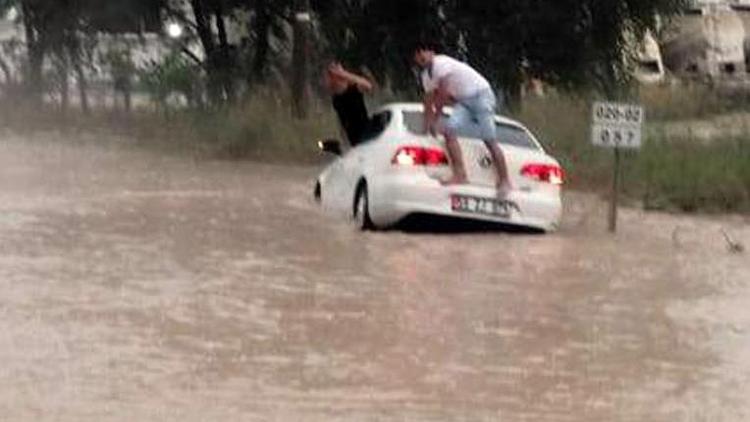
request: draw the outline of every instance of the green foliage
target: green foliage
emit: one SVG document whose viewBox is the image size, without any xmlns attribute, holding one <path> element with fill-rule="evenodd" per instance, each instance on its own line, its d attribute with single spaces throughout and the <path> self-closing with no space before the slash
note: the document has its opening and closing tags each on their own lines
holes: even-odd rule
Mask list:
<svg viewBox="0 0 750 422">
<path fill-rule="evenodd" d="M 253 98 L 242 106 L 226 111 L 212 111 L 201 113 L 188 112 L 191 136 L 187 139 L 193 143 L 193 148 L 203 154 L 224 159 L 261 159 L 265 162 L 315 162 L 320 158 L 316 141 L 329 137 L 337 132 L 337 124 L 334 116 L 327 110 L 315 113 L 315 118 L 304 120 L 293 119 L 289 112 L 289 102 L 269 94 L 263 94 Z"/>
<path fill-rule="evenodd" d="M 738 112 L 750 111 L 750 91 L 743 87 L 729 87 L 723 88 L 719 86 L 712 87 L 699 83 L 682 83 L 678 87 L 664 86 L 646 86 L 640 88 L 640 97 L 648 109 L 649 119 L 663 121 L 680 121 L 710 118 L 714 116 Z"/>
<path fill-rule="evenodd" d="M 176 95 L 180 96 L 189 104 L 197 104 L 200 99 L 200 70 L 192 63 L 179 54 L 171 54 L 162 61 L 141 72 L 140 77 L 142 88 L 149 92 L 155 102 L 163 107 L 167 107 L 171 96 Z"/>
<path fill-rule="evenodd" d="M 709 143 L 702 143 L 689 140 L 678 142 L 657 138 L 651 140 L 639 157 L 638 170 L 645 207 L 653 209 L 677 209 L 688 212 L 705 211 L 725 212 L 750 212 L 750 168 L 747 164 L 750 160 L 750 139 L 745 138 L 725 139 L 718 139 Z"/>
<path fill-rule="evenodd" d="M 167 5 L 166 0 L 120 0 L 112 1 L 90 0 L 83 0 L 83 18 L 87 21 L 87 25 L 98 31 L 102 31 L 114 33 L 127 32 L 138 32 L 142 31 L 159 32 L 162 28 L 161 15 L 160 10 Z"/>
<path fill-rule="evenodd" d="M 532 76 L 563 88 L 593 88 L 611 95 L 628 80 L 623 57 L 629 54 L 628 39 L 656 26 L 658 15 L 667 18 L 681 8 L 685 0 L 387 0 L 310 0 L 316 18 L 317 50 L 323 58 L 329 54 L 338 57 L 352 67 L 367 66 L 381 82 L 388 82 L 397 92 L 416 93 L 418 88 L 411 61 L 412 46 L 418 41 L 426 40 L 443 45 L 445 52 L 469 61 L 514 99 L 519 97 L 518 87 L 525 77 Z M 30 54 L 38 56 L 32 61 L 38 69 L 41 58 L 61 42 L 74 51 L 81 35 L 93 31 L 160 31 L 166 18 L 184 21 L 203 51 L 191 59 L 202 62 L 209 95 L 216 102 L 233 101 L 239 85 L 252 85 L 265 81 L 273 66 L 282 74 L 288 74 L 288 64 L 281 60 L 291 41 L 285 28 L 294 21 L 295 13 L 303 2 L 290 0 L 187 0 L 188 9 L 174 7 L 178 3 L 165 0 L 128 0 L 105 2 L 98 0 L 0 0 L 0 7 L 19 1 L 26 16 L 25 23 L 31 27 Z M 234 40 L 227 34 L 230 21 L 248 30 L 242 40 Z"/>
<path fill-rule="evenodd" d="M 320 0 L 313 3 L 321 22 L 321 29 L 328 42 L 330 53 L 350 66 L 356 67 L 367 66 L 381 82 L 390 82 L 397 91 L 417 90 L 417 79 L 408 77 L 412 72 L 412 62 L 413 48 L 416 43 L 423 40 L 431 40 L 435 42 L 450 42 L 449 37 L 443 32 L 438 10 L 441 0 L 388 0 L 353 2 L 342 0 Z"/>
<path fill-rule="evenodd" d="M 638 152 L 625 152 L 623 160 L 624 188 L 626 198 L 639 201 L 645 208 L 694 212 L 750 212 L 750 150 L 750 137 L 721 137 L 708 141 L 679 136 L 670 135 L 660 129 L 660 121 L 650 121 L 645 131 L 644 148 Z M 568 174 L 569 188 L 588 190 L 604 193 L 610 189 L 613 158 L 612 151 L 591 146 L 590 125 L 591 102 L 586 98 L 552 95 L 547 98 L 527 100 L 518 117 L 534 131 L 551 154 L 558 158 Z M 692 101 L 701 100 L 695 96 Z"/>
<path fill-rule="evenodd" d="M 623 58 L 628 49 L 627 34 L 642 34 L 645 30 L 656 26 L 656 15 L 668 17 L 685 4 L 684 0 L 494 0 L 386 0 L 353 2 L 345 0 L 319 0 L 315 5 L 333 52 L 355 63 L 368 65 L 382 78 L 391 80 L 398 85 L 412 83 L 404 75 L 408 74 L 410 48 L 416 40 L 427 39 L 442 45 L 447 53 L 466 59 L 495 82 L 517 95 L 514 91 L 525 75 L 531 75 L 561 87 L 575 88 L 590 87 L 609 92 L 627 81 Z"/>
<path fill-rule="evenodd" d="M 112 76 L 115 81 L 120 80 L 131 80 L 137 70 L 131 58 L 130 51 L 127 49 L 114 49 L 105 53 L 104 57 L 102 59 L 105 64 L 109 66 Z"/>
<path fill-rule="evenodd" d="M 16 6 L 17 2 L 17 0 L 0 0 L 0 17 L 4 17 L 4 16 L 10 9 L 12 7 Z"/>
</svg>

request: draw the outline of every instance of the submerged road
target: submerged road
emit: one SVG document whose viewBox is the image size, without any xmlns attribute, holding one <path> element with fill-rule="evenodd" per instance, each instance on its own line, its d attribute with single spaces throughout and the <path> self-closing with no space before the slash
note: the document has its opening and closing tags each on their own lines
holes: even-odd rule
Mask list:
<svg viewBox="0 0 750 422">
<path fill-rule="evenodd" d="M 605 234 L 605 205 L 583 194 L 566 195 L 566 219 L 561 232 L 544 236 L 501 232 L 436 234 L 394 232 L 362 234 L 321 214 L 310 197 L 314 169 L 167 158 L 128 147 L 62 140 L 60 134 L 28 139 L 0 133 L 0 421 L 300 421 L 707 422 L 750 421 L 750 258 L 729 252 L 721 230 L 745 245 L 750 244 L 749 222 L 739 217 L 695 218 L 624 210 L 618 237 Z"/>
</svg>

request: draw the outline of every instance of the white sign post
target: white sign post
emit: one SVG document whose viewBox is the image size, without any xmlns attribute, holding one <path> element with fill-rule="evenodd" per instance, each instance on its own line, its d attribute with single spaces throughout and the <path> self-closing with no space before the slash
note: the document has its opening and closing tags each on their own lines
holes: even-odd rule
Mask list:
<svg viewBox="0 0 750 422">
<path fill-rule="evenodd" d="M 618 201 L 620 182 L 620 149 L 640 149 L 642 144 L 642 128 L 644 121 L 644 110 L 642 106 L 636 105 L 602 102 L 596 102 L 593 107 L 592 130 L 592 142 L 596 146 L 614 149 L 613 179 L 609 219 L 609 229 L 612 233 L 616 232 L 617 226 Z"/>
</svg>

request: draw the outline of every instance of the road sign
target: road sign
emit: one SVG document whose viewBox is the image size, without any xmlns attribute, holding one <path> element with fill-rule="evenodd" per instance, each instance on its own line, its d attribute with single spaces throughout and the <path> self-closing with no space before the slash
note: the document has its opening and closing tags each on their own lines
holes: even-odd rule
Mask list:
<svg viewBox="0 0 750 422">
<path fill-rule="evenodd" d="M 597 146 L 613 148 L 641 149 L 642 144 L 642 128 L 644 120 L 644 111 L 643 107 L 636 105 L 602 102 L 596 102 L 593 108 L 592 143 Z"/>
<path fill-rule="evenodd" d="M 642 129 L 645 113 L 643 107 L 636 105 L 607 102 L 595 102 L 592 111 L 592 141 L 594 145 L 614 149 L 614 157 L 612 188 L 609 217 L 609 230 L 614 234 L 617 228 L 618 208 L 618 202 L 620 183 L 620 149 L 640 149 L 642 144 Z"/>
</svg>

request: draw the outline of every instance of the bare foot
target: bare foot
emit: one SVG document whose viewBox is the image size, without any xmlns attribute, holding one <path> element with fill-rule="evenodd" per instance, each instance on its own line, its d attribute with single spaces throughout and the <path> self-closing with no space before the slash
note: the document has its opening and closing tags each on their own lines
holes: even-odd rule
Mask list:
<svg viewBox="0 0 750 422">
<path fill-rule="evenodd" d="M 512 192 L 513 188 L 509 181 L 504 181 L 502 182 L 498 182 L 496 186 L 497 192 L 498 192 L 498 196 L 503 197 L 507 196 L 508 194 Z"/>
<path fill-rule="evenodd" d="M 445 180 L 441 181 L 441 184 L 445 186 L 467 184 L 468 180 L 465 178 L 456 177 L 452 177 L 452 178 Z"/>
</svg>

